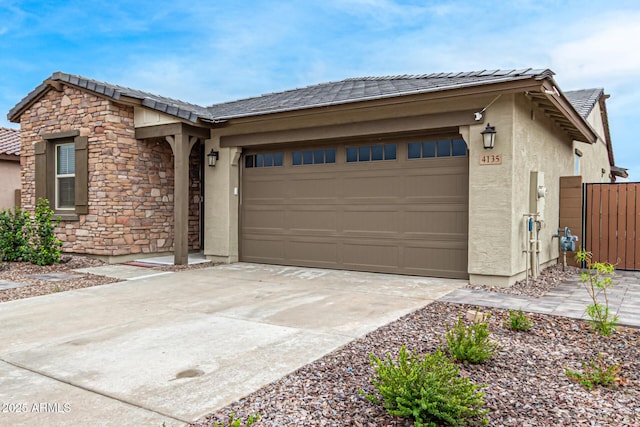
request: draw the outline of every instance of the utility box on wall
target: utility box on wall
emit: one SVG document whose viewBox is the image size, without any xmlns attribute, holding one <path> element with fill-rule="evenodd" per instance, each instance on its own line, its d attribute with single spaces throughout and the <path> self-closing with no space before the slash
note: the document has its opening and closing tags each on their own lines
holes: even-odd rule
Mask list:
<svg viewBox="0 0 640 427">
<path fill-rule="evenodd" d="M 545 200 L 547 191 L 544 182 L 544 173 L 537 171 L 531 171 L 530 178 L 530 189 L 529 196 L 530 194 L 529 213 L 534 214 L 539 214 L 537 220 L 544 220 Z"/>
</svg>

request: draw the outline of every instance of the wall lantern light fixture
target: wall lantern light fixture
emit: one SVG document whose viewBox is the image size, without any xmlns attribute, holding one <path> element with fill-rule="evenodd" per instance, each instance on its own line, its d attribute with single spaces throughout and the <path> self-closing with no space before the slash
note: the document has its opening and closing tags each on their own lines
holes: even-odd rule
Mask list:
<svg viewBox="0 0 640 427">
<path fill-rule="evenodd" d="M 210 152 L 207 154 L 208 160 L 208 166 L 211 167 L 215 167 L 216 162 L 219 158 L 219 153 L 218 151 L 214 151 L 213 147 Z"/>
<path fill-rule="evenodd" d="M 485 149 L 494 149 L 496 131 L 495 126 L 491 126 L 489 123 L 481 133 L 483 140 L 483 145 Z"/>
</svg>

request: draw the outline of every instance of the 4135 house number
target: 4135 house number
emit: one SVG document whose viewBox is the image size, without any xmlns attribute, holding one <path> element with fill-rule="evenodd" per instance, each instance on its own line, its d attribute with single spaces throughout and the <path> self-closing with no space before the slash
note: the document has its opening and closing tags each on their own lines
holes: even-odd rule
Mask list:
<svg viewBox="0 0 640 427">
<path fill-rule="evenodd" d="M 480 157 L 480 165 L 498 165 L 502 164 L 502 154 L 497 154 L 491 153 L 493 154 L 482 154 Z"/>
</svg>

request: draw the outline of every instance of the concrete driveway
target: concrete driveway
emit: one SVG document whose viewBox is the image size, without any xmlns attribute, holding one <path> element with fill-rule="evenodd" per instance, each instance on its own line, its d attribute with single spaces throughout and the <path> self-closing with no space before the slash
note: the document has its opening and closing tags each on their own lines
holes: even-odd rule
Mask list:
<svg viewBox="0 0 640 427">
<path fill-rule="evenodd" d="M 220 408 L 355 339 L 464 285 L 464 281 L 240 263 L 162 275 L 0 304 L 0 425 L 77 426 L 178 426 L 193 421 L 215 409 Z"/>
</svg>

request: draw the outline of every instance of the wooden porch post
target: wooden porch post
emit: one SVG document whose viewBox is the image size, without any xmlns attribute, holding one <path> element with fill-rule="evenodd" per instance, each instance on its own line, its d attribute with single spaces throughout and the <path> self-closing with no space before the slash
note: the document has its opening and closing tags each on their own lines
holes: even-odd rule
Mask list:
<svg viewBox="0 0 640 427">
<path fill-rule="evenodd" d="M 188 134 L 182 133 L 178 133 L 173 136 L 167 136 L 166 139 L 169 143 L 173 151 L 174 157 L 174 265 L 184 265 L 188 264 L 188 238 L 189 230 L 188 226 L 189 212 L 189 158 L 192 147 L 199 140 L 195 137 L 190 138 Z"/>
</svg>

